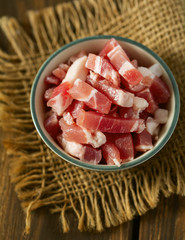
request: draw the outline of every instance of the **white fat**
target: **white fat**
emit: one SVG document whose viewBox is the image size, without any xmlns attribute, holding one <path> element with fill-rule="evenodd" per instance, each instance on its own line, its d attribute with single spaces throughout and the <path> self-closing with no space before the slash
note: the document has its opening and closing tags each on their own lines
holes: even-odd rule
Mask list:
<svg viewBox="0 0 185 240">
<path fill-rule="evenodd" d="M 151 117 L 148 117 L 146 121 L 146 130 L 153 136 L 154 135 L 157 128 L 159 124 L 156 120 Z"/>
<path fill-rule="evenodd" d="M 133 102 L 133 108 L 134 110 L 138 110 L 142 111 L 148 107 L 149 103 L 143 98 L 135 96 Z"/>
<path fill-rule="evenodd" d="M 119 90 L 116 90 L 117 97 L 116 95 L 117 103 L 118 105 L 124 107 L 131 107 L 133 106 L 134 98 L 134 94 L 128 92 L 124 92 L 124 91 L 118 89 Z"/>
<path fill-rule="evenodd" d="M 136 148 L 136 150 L 145 152 L 146 151 L 150 150 L 154 147 L 151 145 L 138 145 Z"/>
<path fill-rule="evenodd" d="M 115 158 L 112 159 L 116 166 L 120 167 L 121 165 L 119 161 Z"/>
<path fill-rule="evenodd" d="M 116 71 L 114 70 L 112 70 L 111 73 L 111 77 L 113 81 L 113 83 L 116 87 L 117 86 L 119 85 L 119 81 L 116 79 L 118 79 L 118 75 Z"/>
<path fill-rule="evenodd" d="M 112 49 L 107 55 L 110 59 L 114 56 L 115 52 L 116 53 L 118 52 L 116 51 L 120 49 L 120 46 L 118 45 Z"/>
<path fill-rule="evenodd" d="M 85 98 L 80 98 L 82 99 L 78 98 L 79 101 L 88 102 L 91 98 L 95 97 L 95 95 L 98 91 L 94 88 L 89 95 Z M 78 86 L 78 84 L 83 80 L 79 79 L 75 79 L 77 80 L 74 82 L 74 85 Z"/>
<path fill-rule="evenodd" d="M 71 103 L 73 99 L 69 96 L 68 97 L 64 104 L 63 100 L 63 96 L 60 94 L 58 94 L 58 95 L 53 98 L 52 98 L 47 102 L 47 106 L 52 107 L 52 110 L 59 116 L 61 116 L 63 113 Z"/>
<path fill-rule="evenodd" d="M 153 65 L 149 67 L 149 69 L 155 76 L 160 77 L 161 77 L 163 73 L 162 70 L 161 66 L 157 63 L 155 64 L 153 64 Z"/>
<path fill-rule="evenodd" d="M 155 77 L 155 76 L 148 68 L 142 67 L 138 67 L 138 69 L 143 76 L 144 77 L 150 77 L 152 79 L 156 78 Z"/>
<path fill-rule="evenodd" d="M 130 131 L 131 132 L 133 132 L 137 130 L 139 125 L 139 122 L 137 120 L 132 127 Z"/>
<path fill-rule="evenodd" d="M 69 68 L 65 77 L 63 81 L 64 82 L 69 82 L 73 84 L 76 79 L 79 78 L 83 81 L 85 81 L 87 77 L 88 71 L 88 70 L 85 66 L 85 64 L 87 60 L 87 56 L 83 56 L 83 57 L 78 58 Z"/>
<path fill-rule="evenodd" d="M 94 82 L 96 82 L 98 79 L 99 75 L 96 73 L 92 71 L 90 71 L 90 79 Z"/>
<path fill-rule="evenodd" d="M 125 61 L 122 65 L 120 69 L 119 70 L 120 75 L 122 76 L 129 70 L 135 69 L 133 65 L 128 61 Z"/>
<path fill-rule="evenodd" d="M 94 70 L 95 72 L 100 74 L 101 72 L 101 70 L 102 60 L 100 56 L 97 56 L 95 62 Z"/>
<path fill-rule="evenodd" d="M 95 131 L 93 132 L 87 129 L 82 127 L 84 133 L 85 133 L 87 141 L 87 143 L 92 145 L 95 148 L 97 148 L 104 144 L 106 142 L 106 138 L 104 134 L 103 133 L 99 131 Z"/>
<path fill-rule="evenodd" d="M 75 142 L 66 141 L 63 137 L 62 139 L 62 143 L 61 141 L 62 146 L 65 151 L 73 156 L 79 158 L 80 160 L 83 156 L 84 152 L 83 145 Z"/>
<path fill-rule="evenodd" d="M 69 113 L 64 113 L 63 116 L 64 121 L 69 125 L 72 125 L 74 122 L 72 115 L 68 112 Z"/>
<path fill-rule="evenodd" d="M 159 123 L 161 124 L 165 124 L 167 122 L 168 118 L 168 110 L 166 109 L 161 109 L 159 108 L 155 111 L 154 116 L 155 120 Z"/>
</svg>

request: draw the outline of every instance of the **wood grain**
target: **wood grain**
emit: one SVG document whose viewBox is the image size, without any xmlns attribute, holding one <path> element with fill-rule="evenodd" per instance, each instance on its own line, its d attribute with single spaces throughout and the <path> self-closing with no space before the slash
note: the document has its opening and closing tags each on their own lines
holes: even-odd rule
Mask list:
<svg viewBox="0 0 185 240">
<path fill-rule="evenodd" d="M 150 210 L 148 213 L 141 217 L 140 222 L 139 240 L 145 239 L 152 240 L 160 239 L 158 240 L 167 239 L 167 240 L 180 239 L 185 240 L 185 198 L 181 197 L 177 197 L 175 195 L 167 199 L 163 197 L 161 199 L 159 206 L 154 210 Z"/>
<path fill-rule="evenodd" d="M 32 216 L 32 223 L 30 235 L 26 237 L 23 235 L 24 229 L 24 213 L 20 206 L 20 203 L 14 190 L 13 185 L 10 181 L 10 178 L 8 172 L 9 167 L 8 158 L 3 148 L 2 142 L 4 135 L 0 128 L 0 192 L 0 240 L 31 240 L 35 239 L 44 240 L 50 240 L 52 239 L 57 240 L 61 239 L 66 240 L 72 240 L 70 239 L 80 240 L 109 239 L 114 240 L 118 239 L 123 240 L 132 240 L 133 221 L 126 223 L 114 228 L 108 229 L 102 233 L 84 232 L 79 232 L 76 227 L 77 223 L 75 219 L 73 214 L 69 214 L 68 218 L 70 225 L 75 227 L 68 233 L 64 234 L 62 231 L 61 226 L 59 222 L 59 214 L 51 214 L 47 208 L 42 208 L 35 211 Z"/>
</svg>

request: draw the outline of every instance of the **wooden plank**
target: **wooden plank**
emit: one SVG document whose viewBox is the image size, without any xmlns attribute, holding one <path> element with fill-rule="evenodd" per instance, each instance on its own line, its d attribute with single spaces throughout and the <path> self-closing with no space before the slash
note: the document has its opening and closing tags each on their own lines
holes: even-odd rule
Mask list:
<svg viewBox="0 0 185 240">
<path fill-rule="evenodd" d="M 117 227 L 111 228 L 106 230 L 102 233 L 84 232 L 79 232 L 76 227 L 75 227 L 68 233 L 63 234 L 59 220 L 59 214 L 50 214 L 50 213 L 47 207 L 39 209 L 32 214 L 32 223 L 31 228 L 30 235 L 26 237 L 23 235 L 25 224 L 25 218 L 24 213 L 20 206 L 20 203 L 13 188 L 13 184 L 10 183 L 10 178 L 8 172 L 9 167 L 7 155 L 4 152 L 2 144 L 2 140 L 4 136 L 1 130 L 0 131 L 0 192 L 0 239 L 7 240 L 11 239 L 18 240 L 30 240 L 34 239 L 45 240 L 49 240 L 53 239 L 57 240 L 61 239 L 65 240 L 69 240 L 73 239 L 78 240 L 83 240 L 90 239 L 88 240 L 100 239 L 104 240 L 106 239 L 110 239 L 114 240 L 118 239 L 123 240 L 132 240 L 132 221 L 121 225 Z M 72 213 L 68 217 L 71 226 L 75 226 L 78 225 Z"/>
<path fill-rule="evenodd" d="M 175 195 L 174 195 L 169 198 L 167 198 L 161 197 L 160 203 L 156 209 L 150 211 L 140 218 L 140 223 L 139 240 L 147 239 L 148 240 L 161 240 L 165 239 L 172 240 L 184 240 L 185 238 L 185 197 L 179 197 Z"/>
</svg>

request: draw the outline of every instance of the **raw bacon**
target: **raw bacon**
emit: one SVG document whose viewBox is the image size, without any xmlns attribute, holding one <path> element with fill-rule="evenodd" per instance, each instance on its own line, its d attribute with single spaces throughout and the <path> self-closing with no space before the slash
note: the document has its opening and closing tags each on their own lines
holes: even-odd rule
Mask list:
<svg viewBox="0 0 185 240">
<path fill-rule="evenodd" d="M 165 124 L 167 122 L 168 118 L 168 110 L 166 109 L 161 109 L 159 108 L 155 111 L 154 116 L 155 120 L 159 123 L 161 124 Z"/>
<path fill-rule="evenodd" d="M 121 161 L 122 163 L 128 161 L 133 160 L 134 158 L 134 148 L 132 136 L 130 133 L 126 133 L 122 134 L 116 134 L 114 138 L 114 143 L 118 149 L 120 153 L 120 157 L 122 161 Z"/>
<path fill-rule="evenodd" d="M 153 113 L 154 113 L 158 107 L 155 101 L 154 100 L 154 99 L 149 88 L 147 88 L 135 94 L 139 97 L 142 98 L 143 98 L 147 101 L 149 105 L 148 106 L 146 110 L 148 111 L 146 112 Z"/>
<path fill-rule="evenodd" d="M 90 53 L 88 56 L 88 58 L 85 66 L 89 69 L 94 71 L 96 73 L 100 75 L 105 78 L 111 82 L 116 86 L 119 86 L 120 84 L 120 77 L 117 71 L 115 71 L 112 65 L 104 58 Z"/>
<path fill-rule="evenodd" d="M 59 67 L 55 69 L 52 71 L 52 74 L 58 78 L 62 81 L 65 77 L 66 73 L 62 68 Z"/>
<path fill-rule="evenodd" d="M 73 118 L 77 118 L 78 114 L 81 109 L 85 109 L 85 103 L 81 101 L 75 100 L 73 100 L 72 104 L 67 108 L 65 112 L 67 113 L 69 112 L 71 114 Z"/>
<path fill-rule="evenodd" d="M 117 147 L 111 142 L 107 142 L 101 147 L 103 155 L 103 156 L 108 166 L 109 165 L 115 165 L 120 166 L 121 164 L 120 153 Z"/>
<path fill-rule="evenodd" d="M 83 127 L 79 126 L 75 123 L 69 124 L 68 125 L 62 117 L 59 122 L 61 129 L 63 132 L 63 137 L 68 141 L 75 142 L 83 144 L 89 144 L 93 146 L 95 148 L 97 148 L 104 144 L 106 142 L 106 138 L 104 134 L 102 132 L 98 131 L 91 131 Z"/>
<path fill-rule="evenodd" d="M 135 150 L 141 152 L 145 152 L 152 149 L 153 147 L 152 140 L 152 136 L 145 130 L 138 134 L 136 132 L 134 135 L 134 142 Z"/>
<path fill-rule="evenodd" d="M 49 88 L 45 91 L 44 96 L 45 101 L 48 101 L 50 98 L 54 90 L 54 86 L 53 88 Z"/>
<path fill-rule="evenodd" d="M 72 64 L 68 70 L 66 75 L 61 84 L 55 88 L 51 96 L 51 97 L 47 103 L 48 108 L 49 107 L 52 107 L 53 111 L 57 113 L 58 116 L 61 116 L 66 109 L 72 102 L 73 98 L 69 95 L 68 91 L 73 85 L 74 81 L 78 78 L 84 81 L 86 80 L 88 71 L 85 67 L 85 63 L 87 59 L 87 56 L 82 56 L 84 57 L 79 58 Z"/>
<path fill-rule="evenodd" d="M 68 91 L 72 85 L 67 82 L 61 84 L 54 89 L 50 98 L 47 104 L 48 107 L 52 107 L 52 109 L 58 116 L 62 116 L 62 115 L 65 110 L 71 103 L 73 99 L 72 98 L 69 94 Z"/>
<path fill-rule="evenodd" d="M 105 45 L 101 51 L 100 50 L 99 56 L 106 57 L 109 52 L 117 46 L 119 45 L 119 44 L 116 39 L 113 38 L 109 40 Z"/>
<path fill-rule="evenodd" d="M 55 76 L 54 75 L 51 75 L 47 76 L 44 80 L 44 82 L 47 84 L 57 85 L 56 86 L 60 84 L 61 82 L 61 80 Z"/>
<path fill-rule="evenodd" d="M 160 77 L 162 76 L 162 71 L 161 66 L 157 63 L 154 64 L 149 67 L 149 69 L 155 76 Z"/>
<path fill-rule="evenodd" d="M 166 107 L 170 97 L 170 89 L 162 79 L 163 72 L 161 67 L 157 62 L 150 67 L 142 66 L 138 66 L 138 59 L 130 59 L 125 51 L 116 39 L 112 38 L 105 45 L 98 55 L 93 54 L 82 51 L 74 56 L 71 56 L 67 62 L 59 64 L 44 80 L 46 84 L 43 98 L 47 105 L 52 109 L 45 114 L 44 126 L 46 130 L 51 136 L 63 149 L 67 153 L 77 158 L 82 161 L 95 164 L 103 164 L 120 166 L 126 162 L 132 160 L 144 152 L 152 149 L 154 143 L 159 139 L 161 126 L 167 122 L 168 118 L 168 111 Z"/>
<path fill-rule="evenodd" d="M 150 91 L 153 97 L 156 102 L 161 104 L 162 103 L 167 103 L 170 97 L 170 91 L 168 87 L 165 82 L 160 79 L 161 78 L 155 77 L 150 87 Z"/>
<path fill-rule="evenodd" d="M 133 107 L 128 108 L 124 107 L 120 107 L 118 111 L 119 112 L 119 116 L 122 118 L 131 119 L 131 118 L 135 119 L 139 119 L 140 115 L 140 110 L 134 110 Z"/>
<path fill-rule="evenodd" d="M 85 64 L 87 60 L 87 56 L 83 56 L 79 58 L 69 67 L 69 68 L 65 77 L 63 81 L 63 83 L 66 82 L 68 82 L 72 84 L 73 86 L 74 81 L 78 78 L 82 80 L 83 81 L 85 81 L 87 77 L 88 71 L 88 70 L 85 66 Z"/>
<path fill-rule="evenodd" d="M 57 135 L 59 134 L 61 130 L 60 129 L 59 122 L 56 114 L 52 112 L 49 112 L 48 116 L 47 117 L 44 122 L 44 126 L 47 131 L 52 137 L 52 138 L 56 139 Z"/>
<path fill-rule="evenodd" d="M 73 87 L 68 91 L 72 98 L 83 102 L 88 106 L 93 109 L 96 110 L 101 113 L 109 113 L 111 105 L 111 101 L 103 94 L 91 86 L 87 83 L 79 79 L 77 79 L 74 83 Z"/>
<path fill-rule="evenodd" d="M 63 148 L 66 152 L 75 157 L 80 159 L 82 161 L 93 164 L 97 164 L 101 161 L 102 157 L 102 154 L 100 149 L 94 149 L 93 147 L 89 146 L 85 146 L 81 144 L 75 142 L 71 142 L 64 139 L 62 134 L 58 135 L 57 139 L 59 143 Z"/>
<path fill-rule="evenodd" d="M 147 132 L 151 134 L 151 135 L 155 135 L 155 132 L 159 125 L 159 124 L 154 118 L 150 117 L 148 117 L 146 121 L 146 128 Z"/>
<path fill-rule="evenodd" d="M 121 88 L 116 87 L 111 84 L 106 80 L 96 81 L 94 81 L 90 79 L 90 81 L 91 85 L 95 87 L 98 90 L 105 95 L 115 104 L 119 106 L 126 107 L 131 107 L 133 104 L 134 99 L 134 95 L 131 93 L 121 89 Z"/>
<path fill-rule="evenodd" d="M 112 64 L 117 70 L 119 73 L 129 84 L 134 85 L 138 84 L 143 78 L 142 74 L 135 68 L 128 58 L 128 56 L 120 45 L 114 47 L 107 55 L 109 59 Z"/>
<path fill-rule="evenodd" d="M 77 118 L 77 124 L 91 130 L 98 130 L 102 132 L 115 133 L 121 133 L 138 132 L 142 132 L 145 127 L 144 120 L 140 119 L 122 119 L 118 117 L 112 117 L 91 111 L 86 112 L 83 110 L 81 110 Z"/>
</svg>

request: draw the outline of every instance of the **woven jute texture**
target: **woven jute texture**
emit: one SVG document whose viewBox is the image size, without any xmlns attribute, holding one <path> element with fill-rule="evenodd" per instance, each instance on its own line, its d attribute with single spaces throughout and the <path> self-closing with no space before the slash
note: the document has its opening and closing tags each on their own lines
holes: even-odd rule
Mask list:
<svg viewBox="0 0 185 240">
<path fill-rule="evenodd" d="M 54 8 L 50 7 L 36 12 L 28 11 L 29 26 L 22 26 L 15 18 L 1 17 L 0 22 L 1 37 L 8 43 L 7 49 L 1 45 L 0 52 L 0 119 L 2 127 L 13 138 L 4 140 L 5 148 L 10 160 L 10 176 L 25 213 L 26 225 L 26 233 L 30 228 L 32 211 L 43 206 L 48 206 L 53 213 L 59 212 L 64 233 L 70 229 L 70 223 L 68 219 L 68 211 L 73 211 L 78 220 L 78 227 L 79 231 L 90 230 L 101 231 L 105 228 L 117 225 L 132 219 L 137 215 L 141 215 L 150 209 L 156 207 L 161 193 L 166 197 L 174 193 L 185 196 L 185 65 L 185 0 L 136 0 L 130 1 L 116 0 L 77 0 L 72 2 L 58 5 Z M 39 137 L 32 123 L 29 105 L 30 90 L 35 74 L 43 62 L 49 55 L 60 47 L 69 42 L 86 36 L 98 35 L 100 34 L 109 34 L 127 37 L 140 42 L 155 51 L 170 67 L 178 83 L 181 97 L 181 114 L 175 132 L 163 150 L 150 160 L 139 166 L 125 171 L 105 173 L 86 170 L 71 165 L 58 157 L 49 150 Z"/>
</svg>

